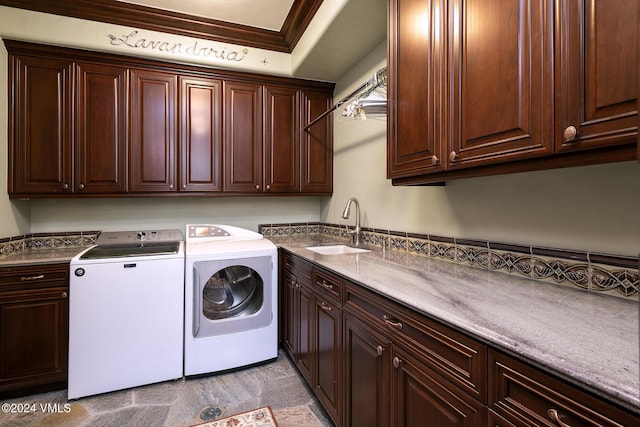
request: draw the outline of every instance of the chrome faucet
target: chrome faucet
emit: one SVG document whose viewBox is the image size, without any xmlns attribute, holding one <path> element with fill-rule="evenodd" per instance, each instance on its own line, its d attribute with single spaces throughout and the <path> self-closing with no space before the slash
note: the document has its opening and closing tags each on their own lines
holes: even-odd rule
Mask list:
<svg viewBox="0 0 640 427">
<path fill-rule="evenodd" d="M 354 196 L 348 199 L 344 210 L 342 216 L 343 219 L 349 219 L 350 211 L 351 204 L 354 203 L 356 207 L 356 220 L 355 229 L 348 232 L 348 233 L 353 235 L 352 241 L 356 246 L 360 246 L 361 229 L 360 224 L 360 208 L 358 200 Z"/>
</svg>

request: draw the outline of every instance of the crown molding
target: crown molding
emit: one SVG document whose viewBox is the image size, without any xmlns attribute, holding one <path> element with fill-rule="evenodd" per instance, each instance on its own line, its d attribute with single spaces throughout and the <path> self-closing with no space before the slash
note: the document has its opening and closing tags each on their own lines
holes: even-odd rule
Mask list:
<svg viewBox="0 0 640 427">
<path fill-rule="evenodd" d="M 139 28 L 201 39 L 290 53 L 322 3 L 322 0 L 295 0 L 280 31 L 274 31 L 192 15 L 112 0 L 76 0 L 72 2 L 64 2 L 45 0 L 0 0 L 0 5 L 46 13 L 76 18 Z"/>
</svg>

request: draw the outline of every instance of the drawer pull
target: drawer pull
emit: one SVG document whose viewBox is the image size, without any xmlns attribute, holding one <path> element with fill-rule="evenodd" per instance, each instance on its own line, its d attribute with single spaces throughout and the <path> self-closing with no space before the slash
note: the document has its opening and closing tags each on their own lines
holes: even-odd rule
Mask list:
<svg viewBox="0 0 640 427">
<path fill-rule="evenodd" d="M 569 425 L 561 421 L 558 414 L 558 411 L 554 409 L 548 409 L 548 414 L 551 420 L 555 422 L 558 426 L 563 427 L 570 427 Z"/>
<path fill-rule="evenodd" d="M 333 285 L 328 283 L 327 282 L 326 280 L 322 280 L 321 285 L 325 288 L 329 290 L 331 290 L 333 289 Z"/>
<path fill-rule="evenodd" d="M 37 280 L 42 279 L 45 277 L 44 274 L 40 274 L 42 275 L 32 276 L 21 277 L 21 281 L 33 281 Z"/>
<path fill-rule="evenodd" d="M 332 310 L 332 307 L 329 306 L 324 303 L 326 302 L 321 302 L 321 306 L 322 310 L 326 311 L 328 312 Z"/>
<path fill-rule="evenodd" d="M 393 358 L 393 364 L 394 368 L 398 368 L 402 362 L 397 356 Z"/>
<path fill-rule="evenodd" d="M 400 322 L 391 320 L 390 316 L 389 316 L 385 314 L 383 317 L 384 322 L 391 327 L 397 330 L 402 330 L 403 326 L 404 325 Z"/>
<path fill-rule="evenodd" d="M 382 356 L 382 355 L 384 351 L 384 347 L 380 345 L 378 345 L 376 349 L 377 354 L 378 356 Z"/>
</svg>

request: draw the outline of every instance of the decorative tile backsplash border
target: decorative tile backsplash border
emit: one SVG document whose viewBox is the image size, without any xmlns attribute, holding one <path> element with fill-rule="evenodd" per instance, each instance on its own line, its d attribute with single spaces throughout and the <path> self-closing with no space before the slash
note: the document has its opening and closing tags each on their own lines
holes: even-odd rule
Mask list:
<svg viewBox="0 0 640 427">
<path fill-rule="evenodd" d="M 95 244 L 99 231 L 75 231 L 71 232 L 47 233 L 36 233 L 0 239 L 0 257 L 20 254 L 28 250 L 55 249 L 81 247 L 86 247 Z"/>
<path fill-rule="evenodd" d="M 566 286 L 571 286 L 625 298 L 640 299 L 639 288 L 639 261 L 637 257 L 619 256 L 503 243 L 400 232 L 367 228 L 362 228 L 362 237 L 364 244 L 376 246 L 426 256 L 493 271 L 506 273 Z M 348 241 L 350 227 L 324 223 L 299 223 L 297 224 L 268 224 L 260 226 L 260 232 L 267 237 L 276 236 L 292 236 L 304 234 L 323 234 Z"/>
</svg>

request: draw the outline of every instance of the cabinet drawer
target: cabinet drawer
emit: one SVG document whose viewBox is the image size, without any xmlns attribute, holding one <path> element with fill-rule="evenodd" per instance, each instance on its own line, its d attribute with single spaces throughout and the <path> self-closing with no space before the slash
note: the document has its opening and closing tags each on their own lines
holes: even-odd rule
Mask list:
<svg viewBox="0 0 640 427">
<path fill-rule="evenodd" d="M 392 341 L 400 342 L 416 351 L 434 371 L 481 402 L 487 402 L 486 381 L 487 347 L 467 336 L 374 293 L 354 284 L 348 283 L 346 293 L 345 311 L 350 311 L 366 323 L 389 331 Z"/>
<path fill-rule="evenodd" d="M 281 251 L 282 260 L 282 264 L 285 270 L 289 271 L 294 273 L 297 277 L 306 279 L 306 282 L 311 283 L 312 269 L 312 264 L 300 258 L 285 251 Z"/>
<path fill-rule="evenodd" d="M 313 268 L 313 278 L 314 290 L 321 295 L 334 299 L 334 301 L 341 302 L 343 282 L 340 278 L 324 270 L 317 268 Z"/>
<path fill-rule="evenodd" d="M 69 269 L 69 264 L 62 264 L 58 265 L 17 267 L 0 268 L 0 291 L 9 290 L 14 287 L 13 285 L 22 287 L 27 286 L 36 286 L 49 285 L 53 282 L 64 281 L 68 281 Z"/>
<path fill-rule="evenodd" d="M 638 417 L 591 394 L 570 385 L 525 363 L 516 360 L 492 349 L 489 354 L 489 386 L 493 393 L 489 398 L 489 406 L 492 411 L 517 426 L 595 426 L 626 426 L 637 425 Z"/>
</svg>

